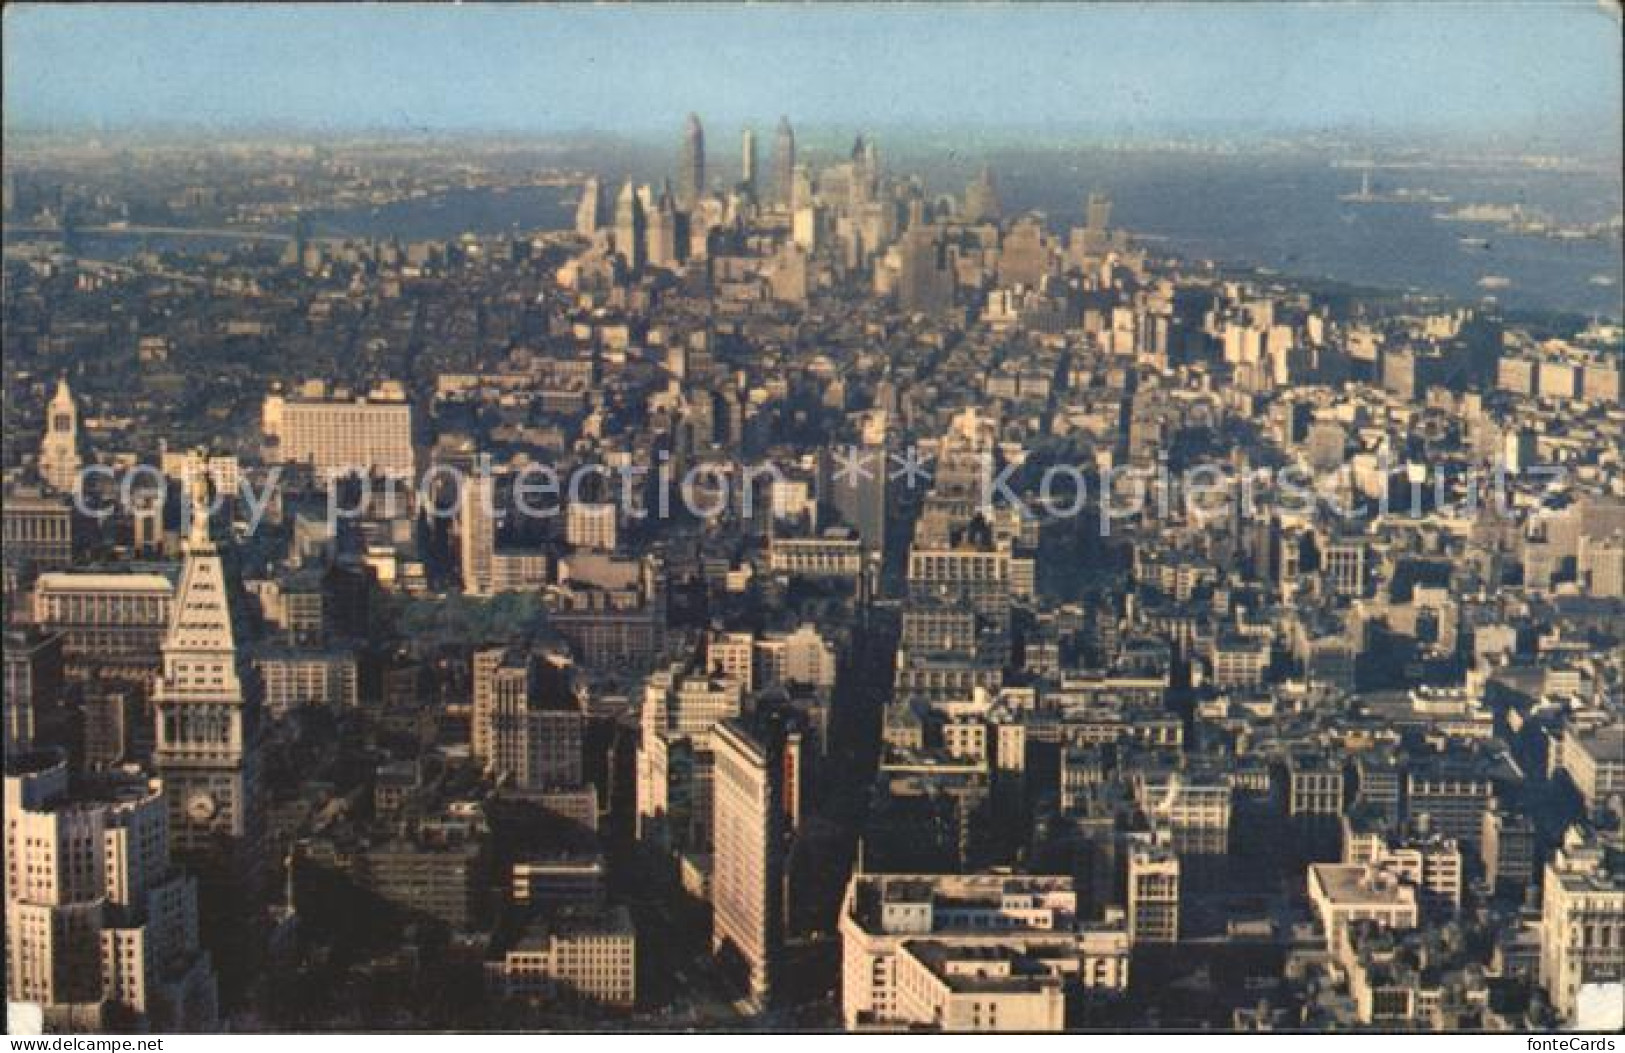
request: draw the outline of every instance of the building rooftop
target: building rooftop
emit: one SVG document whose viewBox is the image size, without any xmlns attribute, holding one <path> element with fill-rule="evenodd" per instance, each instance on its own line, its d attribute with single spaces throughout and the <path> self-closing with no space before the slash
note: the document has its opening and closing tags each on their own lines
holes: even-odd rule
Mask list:
<svg viewBox="0 0 1625 1053">
<path fill-rule="evenodd" d="M 1413 889 L 1388 872 L 1364 865 L 1338 864 L 1310 864 L 1311 882 L 1317 885 L 1334 905 L 1355 904 L 1388 904 L 1395 905 L 1414 904 L 1416 894 Z"/>
<path fill-rule="evenodd" d="M 1032 949 L 1010 945 L 965 944 L 935 940 L 911 940 L 902 945 L 955 993 L 1013 994 L 1058 991 L 1063 981 Z M 1065 957 L 1065 951 L 1058 947 L 1059 955 Z"/>
</svg>

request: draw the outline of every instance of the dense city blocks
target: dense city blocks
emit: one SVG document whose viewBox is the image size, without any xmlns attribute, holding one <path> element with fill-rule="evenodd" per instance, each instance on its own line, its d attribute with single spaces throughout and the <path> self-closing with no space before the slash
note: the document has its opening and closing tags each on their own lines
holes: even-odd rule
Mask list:
<svg viewBox="0 0 1625 1053">
<path fill-rule="evenodd" d="M 502 61 L 456 85 L 467 127 L 374 127 L 336 91 L 331 128 L 251 120 L 228 98 L 207 128 L 58 120 L 8 71 L 4 200 L 4 700 L 7 1001 L 46 1032 L 767 1031 L 1605 1031 L 1625 1026 L 1625 337 L 1620 314 L 1619 63 L 1592 71 L 1606 112 L 1554 128 L 1568 147 L 1372 129 L 1123 130 L 1137 110 L 1055 93 L 1091 132 L 1013 112 L 1001 125 L 965 93 L 916 126 L 919 33 L 965 64 L 1016 25 L 1105 40 L 1133 9 L 952 10 L 931 33 L 899 12 L 727 9 L 643 13 L 701 73 L 631 78 L 668 92 L 624 132 L 586 103 L 613 88 L 555 72 L 631 10 L 483 9 L 479 26 L 424 8 L 302 14 L 402 30 L 441 19 L 448 53 L 506 24 L 535 37 L 551 125 L 513 132 L 478 101 Z M 829 25 L 892 24 L 899 65 L 831 112 L 798 57 L 753 114 L 702 88 L 763 25 Z M 1201 4 L 1145 17 L 1253 25 L 1253 13 Z M 6 34 L 48 45 L 42 12 L 7 10 Z M 721 26 L 704 58 L 680 25 Z"/>
</svg>

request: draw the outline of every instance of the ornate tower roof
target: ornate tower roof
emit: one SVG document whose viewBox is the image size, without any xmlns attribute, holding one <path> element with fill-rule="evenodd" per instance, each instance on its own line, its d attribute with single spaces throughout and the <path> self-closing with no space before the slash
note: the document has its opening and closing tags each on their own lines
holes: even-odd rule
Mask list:
<svg viewBox="0 0 1625 1053">
<path fill-rule="evenodd" d="M 238 673 L 236 631 L 223 561 L 209 529 L 209 485 L 206 476 L 200 476 L 192 483 L 189 532 L 184 546 L 185 560 L 162 650 L 165 656 L 164 695 L 171 700 L 195 695 L 212 700 L 240 700 L 243 692 Z M 207 658 L 207 669 L 192 663 Z M 175 660 L 178 655 L 185 661 L 186 669 Z"/>
</svg>

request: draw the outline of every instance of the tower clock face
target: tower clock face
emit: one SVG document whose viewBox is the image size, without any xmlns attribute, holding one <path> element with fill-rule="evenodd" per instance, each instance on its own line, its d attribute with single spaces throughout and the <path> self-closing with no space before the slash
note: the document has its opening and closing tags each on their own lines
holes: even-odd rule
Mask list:
<svg viewBox="0 0 1625 1053">
<path fill-rule="evenodd" d="M 194 822 L 206 822 L 212 819 L 218 810 L 216 801 L 211 794 L 205 791 L 195 792 L 187 801 L 187 813 Z"/>
</svg>

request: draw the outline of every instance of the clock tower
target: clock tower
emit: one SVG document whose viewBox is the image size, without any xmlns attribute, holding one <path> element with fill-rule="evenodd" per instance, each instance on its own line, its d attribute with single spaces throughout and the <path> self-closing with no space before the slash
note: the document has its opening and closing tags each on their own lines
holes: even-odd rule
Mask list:
<svg viewBox="0 0 1625 1053">
<path fill-rule="evenodd" d="M 67 382 L 64 378 L 59 381 L 57 389 L 47 408 L 47 428 L 41 444 L 38 464 L 41 477 L 46 484 L 61 494 L 77 494 L 82 460 L 79 446 L 78 411 Z"/>
<path fill-rule="evenodd" d="M 257 751 L 260 713 L 258 683 L 251 665 L 241 659 L 223 561 L 209 531 L 207 478 L 194 482 L 183 569 L 162 651 L 162 671 L 154 696 L 157 725 L 155 763 L 166 787 L 172 842 L 181 851 L 202 852 L 218 847 L 249 848 L 259 835 Z"/>
</svg>

